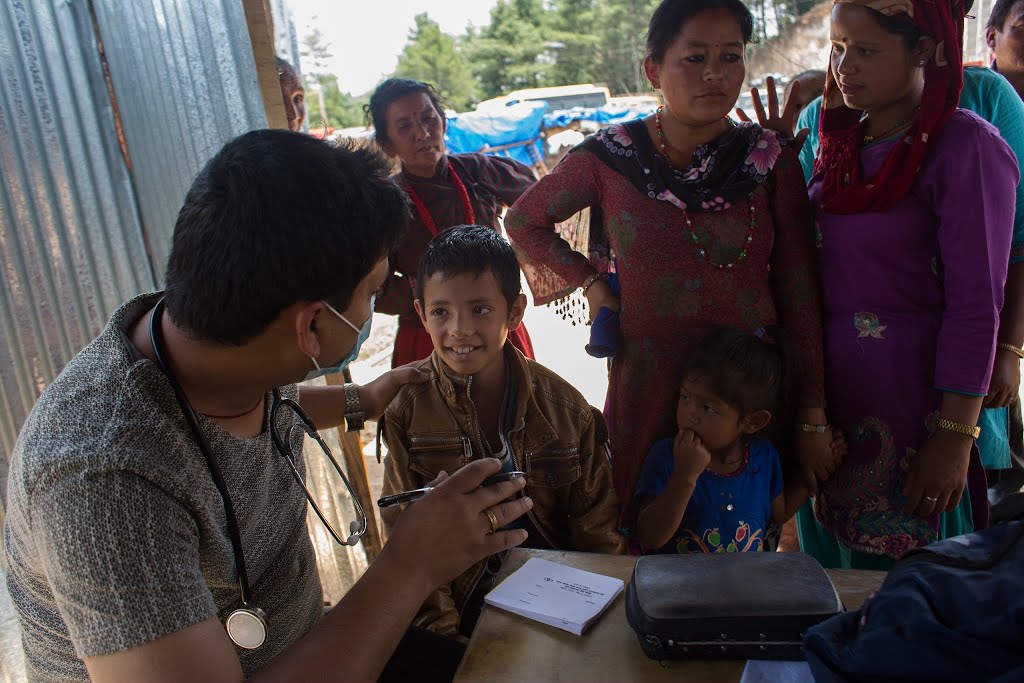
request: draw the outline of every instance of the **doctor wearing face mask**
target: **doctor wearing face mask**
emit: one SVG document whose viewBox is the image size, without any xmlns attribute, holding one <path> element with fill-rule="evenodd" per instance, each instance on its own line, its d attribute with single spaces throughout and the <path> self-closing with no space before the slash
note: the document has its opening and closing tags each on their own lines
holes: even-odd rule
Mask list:
<svg viewBox="0 0 1024 683">
<path fill-rule="evenodd" d="M 363 325 L 359 328 L 326 301 L 322 302 L 328 310 L 337 316 L 357 333 L 357 339 L 352 350 L 338 365 L 321 367 L 317 362 L 315 358 L 311 358 L 316 368 L 307 373 L 305 379 L 310 380 L 318 377 L 343 371 L 348 365 L 356 359 L 362 346 L 368 339 L 371 331 L 372 317 L 376 298 L 374 294 L 370 300 L 370 314 Z"/>
<path fill-rule="evenodd" d="M 298 386 L 305 378 L 339 372 L 356 357 L 370 330 L 376 293 L 389 273 L 387 255 L 401 236 L 409 215 L 408 199 L 388 178 L 388 162 L 370 151 L 330 145 L 299 133 L 266 130 L 250 132 L 228 143 L 195 178 L 176 222 L 162 292 L 142 294 L 120 305 L 97 338 L 76 355 L 42 393 L 21 431 L 11 458 L 5 537 L 8 588 L 21 625 L 28 678 L 35 681 L 108 681 L 377 680 L 428 594 L 483 558 L 524 542 L 526 531 L 501 529 L 532 507 L 529 498 L 512 498 L 525 484 L 523 479 L 480 487 L 501 465 L 492 458 L 467 465 L 410 506 L 375 561 L 326 616 L 315 557 L 306 522 L 309 509 L 328 520 L 305 490 L 303 444 L 314 442 L 344 475 L 316 430 L 359 425 L 380 415 L 402 385 L 426 380 L 415 368 L 398 368 L 363 386 Z M 348 528 L 327 529 L 338 543 L 356 544 L 367 525 L 360 504 L 339 513 Z"/>
</svg>

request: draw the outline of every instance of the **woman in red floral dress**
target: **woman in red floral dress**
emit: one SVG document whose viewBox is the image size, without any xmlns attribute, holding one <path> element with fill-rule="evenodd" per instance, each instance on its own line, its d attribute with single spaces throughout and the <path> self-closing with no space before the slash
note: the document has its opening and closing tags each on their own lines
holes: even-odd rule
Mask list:
<svg viewBox="0 0 1024 683">
<path fill-rule="evenodd" d="M 570 152 L 552 172 L 527 191 L 507 214 L 506 227 L 538 305 L 560 299 L 583 287 L 593 317 L 602 307 L 619 312 L 621 340 L 612 362 L 606 408 L 616 489 L 621 501 L 631 501 L 642 459 L 656 440 L 673 434 L 677 394 L 684 360 L 697 341 L 715 326 L 728 326 L 749 330 L 780 323 L 795 353 L 795 444 L 807 478 L 815 482 L 826 469 L 830 440 L 824 408 L 821 315 L 809 203 L 796 153 L 773 133 L 754 124 L 733 124 L 727 117 L 745 79 L 744 54 L 752 33 L 752 16 L 740 0 L 664 0 L 652 16 L 644 65 L 651 85 L 661 90 L 665 105 L 653 117 L 601 130 Z M 586 207 L 592 207 L 590 260 L 572 249 L 554 227 Z M 618 296 L 601 275 L 610 260 L 615 266 Z M 623 524 L 629 530 L 635 519 L 635 505 L 626 505 Z"/>
</svg>

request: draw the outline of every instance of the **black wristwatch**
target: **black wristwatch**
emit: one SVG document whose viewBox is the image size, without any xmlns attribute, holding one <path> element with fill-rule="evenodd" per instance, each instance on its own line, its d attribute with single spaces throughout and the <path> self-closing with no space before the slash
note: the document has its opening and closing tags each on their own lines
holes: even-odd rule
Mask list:
<svg viewBox="0 0 1024 683">
<path fill-rule="evenodd" d="M 345 407 L 345 411 L 344 415 L 347 425 L 347 431 L 358 431 L 363 428 L 365 415 L 362 408 L 357 389 L 357 385 L 353 383 L 344 383 Z"/>
</svg>

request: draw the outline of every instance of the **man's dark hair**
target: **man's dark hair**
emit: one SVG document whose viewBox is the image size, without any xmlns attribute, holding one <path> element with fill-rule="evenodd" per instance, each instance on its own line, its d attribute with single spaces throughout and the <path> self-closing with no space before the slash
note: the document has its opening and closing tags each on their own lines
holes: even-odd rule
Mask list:
<svg viewBox="0 0 1024 683">
<path fill-rule="evenodd" d="M 440 96 L 430 84 L 416 80 L 401 78 L 389 78 L 381 83 L 372 94 L 368 105 L 364 105 L 364 114 L 368 126 L 371 122 L 375 132 L 375 139 L 380 144 L 388 144 L 390 140 L 387 129 L 387 109 L 394 102 L 407 96 L 418 93 L 423 93 L 427 95 L 442 121 L 442 127 L 446 127 L 446 118 L 443 103 Z"/>
<path fill-rule="evenodd" d="M 657 63 L 661 63 L 667 51 L 687 22 L 705 10 L 724 9 L 732 13 L 738 24 L 744 43 L 750 43 L 753 36 L 753 18 L 747 6 L 740 0 L 662 0 L 651 16 L 646 39 L 647 54 Z"/>
<path fill-rule="evenodd" d="M 444 231 L 431 240 L 419 263 L 416 282 L 416 295 L 425 307 L 423 282 L 439 272 L 444 279 L 463 274 L 471 274 L 476 278 L 487 272 L 492 272 L 510 308 L 521 293 L 520 269 L 513 246 L 492 228 L 478 225 L 463 225 Z"/>
<path fill-rule="evenodd" d="M 325 299 L 342 312 L 347 308 L 356 286 L 396 244 L 409 219 L 408 201 L 404 193 L 388 179 L 390 164 L 377 150 L 345 144 L 333 145 L 303 134 L 280 130 L 258 130 L 235 138 L 211 159 L 195 178 L 176 222 L 166 273 L 165 303 L 170 317 L 197 339 L 239 346 L 264 330 L 285 308 L 296 303 Z"/>
<path fill-rule="evenodd" d="M 1023 0 L 996 0 L 990 13 L 986 26 L 986 28 L 992 28 L 998 31 L 1002 32 L 1004 28 L 1007 18 L 1016 4 Z"/>
</svg>

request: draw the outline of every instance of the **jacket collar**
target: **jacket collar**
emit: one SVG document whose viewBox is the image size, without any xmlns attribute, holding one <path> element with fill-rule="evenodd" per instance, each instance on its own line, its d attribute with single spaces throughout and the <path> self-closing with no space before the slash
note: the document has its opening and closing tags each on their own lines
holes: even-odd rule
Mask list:
<svg viewBox="0 0 1024 683">
<path fill-rule="evenodd" d="M 515 429 L 527 422 L 524 437 L 524 444 L 527 450 L 536 450 L 557 440 L 558 434 L 537 405 L 534 393 L 533 375 L 528 360 L 510 341 L 506 340 L 503 351 L 511 373 L 515 373 L 517 381 L 517 401 L 515 423 Z M 455 373 L 439 356 L 435 350 L 431 356 L 431 362 L 438 379 L 438 386 L 443 397 L 450 407 L 456 407 L 463 401 L 468 400 L 467 391 L 470 375 Z"/>
</svg>

